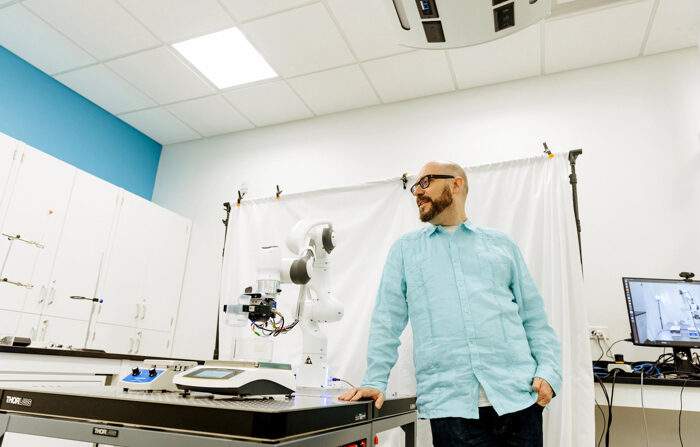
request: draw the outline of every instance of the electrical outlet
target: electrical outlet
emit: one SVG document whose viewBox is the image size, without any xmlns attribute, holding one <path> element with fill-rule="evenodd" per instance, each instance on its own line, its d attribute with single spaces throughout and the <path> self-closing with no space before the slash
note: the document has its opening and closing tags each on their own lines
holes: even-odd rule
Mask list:
<svg viewBox="0 0 700 447">
<path fill-rule="evenodd" d="M 589 335 L 590 339 L 596 340 L 609 340 L 608 333 L 608 328 L 600 326 L 589 326 Z"/>
</svg>

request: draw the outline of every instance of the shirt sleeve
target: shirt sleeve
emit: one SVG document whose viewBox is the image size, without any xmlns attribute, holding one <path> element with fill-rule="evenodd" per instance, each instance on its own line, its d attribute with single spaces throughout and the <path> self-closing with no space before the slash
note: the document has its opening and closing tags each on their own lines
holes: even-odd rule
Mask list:
<svg viewBox="0 0 700 447">
<path fill-rule="evenodd" d="M 531 352 L 537 364 L 535 375 L 547 381 L 552 388 L 555 394 L 559 393 L 562 385 L 561 362 L 561 352 L 560 343 L 555 332 L 548 322 L 543 300 L 531 276 L 521 253 L 516 243 L 512 240 L 512 249 L 514 253 L 516 271 L 511 286 L 514 297 L 519 307 L 519 311 L 527 337 Z"/>
<path fill-rule="evenodd" d="M 390 372 L 398 358 L 399 337 L 407 325 L 408 315 L 406 296 L 406 281 L 404 273 L 402 249 L 400 240 L 393 244 L 389 252 L 383 271 L 370 326 L 367 356 L 367 369 L 361 386 L 374 387 L 385 393 Z"/>
</svg>

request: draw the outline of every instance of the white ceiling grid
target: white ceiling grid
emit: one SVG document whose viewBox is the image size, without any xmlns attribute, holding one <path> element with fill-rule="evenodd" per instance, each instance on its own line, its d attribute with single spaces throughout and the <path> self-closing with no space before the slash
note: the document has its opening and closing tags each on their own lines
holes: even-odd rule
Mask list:
<svg viewBox="0 0 700 447">
<path fill-rule="evenodd" d="M 555 0 L 552 17 L 524 31 L 479 46 L 443 51 L 415 50 L 397 45 L 392 27 L 398 26 L 388 0 L 0 0 L 0 44 L 82 95 L 164 145 L 380 104 L 410 99 L 683 48 L 697 44 L 697 25 L 700 21 L 700 0 Z M 280 77 L 248 85 L 219 90 L 170 47 L 174 43 L 238 25 Z"/>
</svg>

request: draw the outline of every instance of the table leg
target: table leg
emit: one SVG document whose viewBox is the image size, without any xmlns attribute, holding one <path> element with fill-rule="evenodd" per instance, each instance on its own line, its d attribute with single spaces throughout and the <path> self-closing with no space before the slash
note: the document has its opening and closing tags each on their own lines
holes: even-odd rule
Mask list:
<svg viewBox="0 0 700 447">
<path fill-rule="evenodd" d="M 405 434 L 405 447 L 416 447 L 416 421 L 403 425 L 401 427 Z"/>
<path fill-rule="evenodd" d="M 5 434 L 9 423 L 9 415 L 5 414 L 0 414 L 0 446 L 2 446 L 4 437 Z"/>
</svg>

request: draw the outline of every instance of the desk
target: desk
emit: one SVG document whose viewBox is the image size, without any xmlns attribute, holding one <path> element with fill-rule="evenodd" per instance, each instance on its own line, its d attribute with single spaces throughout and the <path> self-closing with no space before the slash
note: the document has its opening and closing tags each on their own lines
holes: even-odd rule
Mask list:
<svg viewBox="0 0 700 447">
<path fill-rule="evenodd" d="M 680 410 L 680 394 L 684 380 L 676 380 L 658 379 L 645 375 L 643 388 L 644 398 L 644 407 L 648 409 Z M 613 406 L 641 408 L 641 397 L 642 389 L 640 385 L 640 377 L 626 377 L 618 376 L 615 381 Z M 700 380 L 694 379 L 687 382 L 683 392 L 683 411 L 700 411 Z M 595 396 L 597 403 L 604 407 L 607 405 L 605 397 L 599 383 L 596 380 L 595 389 Z M 609 395 L 612 390 L 612 375 L 603 379 Z"/>
<path fill-rule="evenodd" d="M 415 447 L 417 416 L 414 397 L 388 399 L 380 411 L 376 410 L 372 401 L 342 402 L 337 400 L 338 392 L 322 392 L 301 388 L 291 399 L 257 400 L 214 399 L 200 395 L 186 397 L 173 393 L 127 393 L 114 387 L 74 388 L 37 387 L 33 388 L 6 388 L 0 390 L 0 446 L 5 432 L 12 432 L 98 443 L 137 447 L 143 446 L 196 447 L 247 447 L 259 445 L 325 447 L 340 446 L 364 439 L 369 446 L 375 434 L 398 426 L 404 430 L 407 447 Z"/>
</svg>

